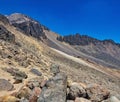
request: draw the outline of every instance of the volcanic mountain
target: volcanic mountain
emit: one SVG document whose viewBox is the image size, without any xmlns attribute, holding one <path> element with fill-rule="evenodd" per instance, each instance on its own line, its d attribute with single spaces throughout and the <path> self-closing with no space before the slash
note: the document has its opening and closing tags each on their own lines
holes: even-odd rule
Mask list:
<svg viewBox="0 0 120 102">
<path fill-rule="evenodd" d="M 111 40 L 100 40 L 90 37 L 86 35 L 74 34 L 73 35 L 61 36 L 60 35 L 55 33 L 51 31 L 46 27 L 40 24 L 40 23 L 25 15 L 17 13 L 7 16 L 7 17 L 12 25 L 18 28 L 24 32 L 25 34 L 30 35 L 33 37 L 38 38 L 38 39 L 41 38 L 44 40 L 42 41 L 46 41 L 47 45 L 56 49 L 64 52 L 68 54 L 73 56 L 82 58 L 91 62 L 101 64 L 108 67 L 115 68 L 119 68 L 120 64 L 120 44 L 118 44 Z"/>
<path fill-rule="evenodd" d="M 66 84 L 72 82 L 79 82 L 87 84 L 95 83 L 105 87 L 110 90 L 111 95 L 119 96 L 120 92 L 120 67 L 119 61 L 120 63 L 120 45 L 111 40 L 106 40 L 102 41 L 85 35 L 75 34 L 74 35 L 62 36 L 55 33 L 37 21 L 23 14 L 16 13 L 9 16 L 0 15 L 0 78 L 5 80 L 0 81 L 0 88 L 1 96 L 8 94 L 14 95 L 16 91 L 19 94 L 19 90 L 22 86 L 31 81 L 31 77 L 35 85 L 39 85 L 35 81 L 37 80 L 36 76 L 43 76 L 44 81 L 40 86 L 45 92 L 46 88 L 43 87 L 45 82 L 48 83 L 44 86 L 48 88 L 47 92 L 50 89 L 55 88 L 54 92 L 59 89 L 56 87 L 58 86 L 62 87 L 58 84 L 61 84 L 63 80 L 61 81 L 64 75 L 60 77 L 60 74 L 56 75 L 52 79 L 48 80 L 53 74 L 49 71 L 52 64 L 59 65 L 60 71 L 64 73 L 68 76 L 69 82 L 64 81 Z M 31 90 L 34 85 L 28 85 Z M 57 69 L 53 72 L 60 72 Z M 56 83 L 54 88 L 54 79 Z M 87 95 L 85 98 L 90 99 Z M 69 88 L 68 85 L 64 88 Z M 6 86 L 5 83 L 9 83 Z M 81 84 L 83 85 L 85 89 L 85 85 Z M 51 88 L 47 87 L 52 86 Z M 103 92 L 105 95 L 104 89 Z M 49 94 L 47 93 L 46 97 Z M 67 99 L 66 97 L 65 95 L 65 99 Z M 13 85 L 9 84 L 12 83 Z"/>
</svg>

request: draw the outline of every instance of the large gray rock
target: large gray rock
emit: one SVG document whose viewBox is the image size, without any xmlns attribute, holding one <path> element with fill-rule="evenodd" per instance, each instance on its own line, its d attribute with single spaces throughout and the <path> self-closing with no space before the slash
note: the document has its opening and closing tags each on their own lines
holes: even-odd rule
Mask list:
<svg viewBox="0 0 120 102">
<path fill-rule="evenodd" d="M 67 88 L 67 76 L 63 73 L 58 73 L 58 74 L 53 77 L 54 78 L 49 79 L 47 83 L 46 82 L 46 86 L 42 89 L 42 93 L 41 93 L 39 98 L 37 102 L 66 102 L 66 98 Z"/>
</svg>

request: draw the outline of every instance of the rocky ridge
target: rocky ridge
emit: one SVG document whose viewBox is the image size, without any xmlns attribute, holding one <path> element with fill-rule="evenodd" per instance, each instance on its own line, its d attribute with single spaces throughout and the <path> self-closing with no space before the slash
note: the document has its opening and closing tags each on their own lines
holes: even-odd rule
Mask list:
<svg viewBox="0 0 120 102">
<path fill-rule="evenodd" d="M 93 59 L 88 58 L 89 60 L 94 61 L 97 63 L 101 63 L 102 65 L 111 67 L 112 68 L 119 68 L 120 64 L 120 58 L 117 56 L 120 56 L 120 46 L 119 48 L 120 44 L 118 43 L 116 43 L 112 40 L 99 40 L 86 35 L 80 35 L 78 32 L 77 34 L 71 35 L 62 36 L 58 36 L 56 39 L 59 41 L 64 42 L 69 44 L 75 49 L 89 56 L 91 56 L 104 62 L 108 63 L 108 65 L 105 65 L 105 64 Z M 82 56 L 80 55 L 75 56 L 78 57 L 78 58 Z"/>
</svg>

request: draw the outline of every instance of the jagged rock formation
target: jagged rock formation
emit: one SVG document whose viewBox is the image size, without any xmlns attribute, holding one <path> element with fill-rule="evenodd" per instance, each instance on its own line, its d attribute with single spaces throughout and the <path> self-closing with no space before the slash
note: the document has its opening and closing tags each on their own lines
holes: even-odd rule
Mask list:
<svg viewBox="0 0 120 102">
<path fill-rule="evenodd" d="M 81 35 L 77 33 L 78 34 L 72 35 L 62 36 L 58 36 L 57 39 L 58 40 L 62 42 L 65 42 L 69 44 L 74 48 L 79 51 L 85 53 L 85 54 L 101 60 L 106 62 L 112 65 L 108 66 L 111 67 L 119 68 L 120 64 L 120 44 L 116 43 L 112 40 L 100 40 L 90 37 L 86 35 Z M 76 56 L 79 57 L 79 56 L 80 55 Z M 97 61 L 96 61 L 96 62 L 100 63 Z"/>
<path fill-rule="evenodd" d="M 44 26 L 43 26 L 38 22 L 25 15 L 17 13 L 16 13 L 14 14 L 13 14 L 9 16 L 7 16 L 7 17 L 12 25 L 20 29 L 26 34 L 30 36 L 34 37 L 38 39 L 46 39 L 45 32 L 44 34 L 43 29 L 48 29 Z"/>
<path fill-rule="evenodd" d="M 116 43 L 112 40 L 111 39 L 109 40 L 99 40 L 86 35 L 81 35 L 78 33 L 77 33 L 73 35 L 59 36 L 58 35 L 57 40 L 68 43 L 71 45 L 79 45 L 83 46 L 91 44 L 91 43 L 95 45 L 98 44 L 103 43 L 104 44 L 111 43 L 111 44 L 119 46 L 120 44 Z"/>
</svg>

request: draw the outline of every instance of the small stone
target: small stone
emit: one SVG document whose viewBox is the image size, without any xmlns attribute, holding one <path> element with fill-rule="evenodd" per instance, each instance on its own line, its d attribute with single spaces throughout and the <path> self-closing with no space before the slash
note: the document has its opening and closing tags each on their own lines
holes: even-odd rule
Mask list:
<svg viewBox="0 0 120 102">
<path fill-rule="evenodd" d="M 36 69 L 31 69 L 30 72 L 38 76 L 42 76 L 42 73 Z"/>
</svg>

